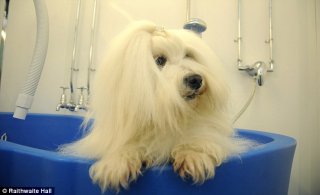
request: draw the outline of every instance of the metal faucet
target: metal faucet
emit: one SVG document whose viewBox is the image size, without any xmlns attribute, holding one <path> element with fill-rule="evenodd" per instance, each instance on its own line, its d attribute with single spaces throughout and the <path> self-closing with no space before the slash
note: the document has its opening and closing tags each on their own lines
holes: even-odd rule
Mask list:
<svg viewBox="0 0 320 195">
<path fill-rule="evenodd" d="M 80 109 L 87 111 L 87 107 L 85 99 L 83 92 L 83 91 L 87 89 L 88 88 L 83 87 L 81 87 L 77 89 L 80 89 L 80 93 L 78 103 L 75 107 L 74 111 L 78 111 Z"/>
<path fill-rule="evenodd" d="M 82 92 L 88 88 L 83 87 L 77 88 L 81 90 L 80 91 L 79 99 L 77 105 L 74 101 L 74 98 L 70 98 L 69 102 L 67 102 L 67 96 L 65 91 L 70 88 L 66 87 L 60 87 L 63 91 L 61 96 L 60 99 L 60 103 L 57 105 L 56 110 L 57 111 L 58 111 L 62 108 L 70 110 L 68 111 L 76 112 L 80 110 L 84 110 L 87 111 L 88 109 L 88 105 L 86 101 L 85 100 L 84 93 Z"/>
<path fill-rule="evenodd" d="M 70 111 L 75 111 L 76 105 L 74 102 L 74 100 L 71 94 L 71 97 L 68 103 L 67 100 L 66 90 L 70 88 L 61 86 L 60 89 L 61 87 L 63 91 L 61 97 L 60 96 L 60 101 L 56 108 L 56 111 L 60 111 L 61 108 L 66 109 L 68 109 Z"/>
<path fill-rule="evenodd" d="M 62 94 L 60 98 L 60 103 L 57 105 L 56 110 L 57 111 L 61 110 L 59 109 L 62 108 L 66 108 L 68 109 L 67 97 L 65 91 L 67 91 L 65 90 L 70 88 L 61 86 L 60 89 L 61 87 L 63 91 Z"/>
<path fill-rule="evenodd" d="M 67 102 L 67 107 L 66 108 L 70 111 L 77 111 L 75 110 L 76 106 L 76 105 L 73 99 L 71 98 L 69 102 L 68 104 Z"/>
<path fill-rule="evenodd" d="M 268 69 L 267 65 L 263 62 L 262 61 L 258 61 L 253 64 L 254 65 L 249 65 L 243 66 L 243 65 L 239 67 L 239 70 L 244 71 L 245 71 L 251 76 L 255 79 L 256 79 L 258 85 L 261 86 L 264 84 L 264 76 L 268 70 Z"/>
<path fill-rule="evenodd" d="M 269 0 L 269 36 L 265 43 L 270 45 L 269 46 L 269 63 L 267 64 L 261 61 L 258 61 L 251 65 L 244 65 L 242 57 L 242 51 L 241 51 L 243 39 L 241 34 L 242 20 L 241 15 L 242 15 L 241 11 L 242 5 L 242 0 L 238 0 L 238 14 L 237 21 L 238 27 L 237 36 L 234 42 L 237 43 L 238 56 L 237 61 L 238 70 L 243 71 L 245 71 L 256 80 L 258 85 L 262 86 L 264 82 L 264 75 L 268 72 L 273 72 L 274 70 L 273 48 L 273 33 L 272 14 L 272 0 Z"/>
</svg>

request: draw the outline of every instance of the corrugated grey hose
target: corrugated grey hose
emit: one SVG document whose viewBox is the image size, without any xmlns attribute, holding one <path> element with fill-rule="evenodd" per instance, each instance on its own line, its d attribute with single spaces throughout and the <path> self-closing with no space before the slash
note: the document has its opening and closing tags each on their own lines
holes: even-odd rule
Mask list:
<svg viewBox="0 0 320 195">
<path fill-rule="evenodd" d="M 16 108 L 13 117 L 24 120 L 28 112 L 31 107 L 33 100 L 39 81 L 42 71 L 46 56 L 47 52 L 49 35 L 49 25 L 47 7 L 46 9 L 45 1 L 41 0 L 33 0 L 34 3 L 37 21 L 37 31 L 36 42 L 33 55 L 32 60 L 26 80 L 22 88 L 22 90 L 18 97 L 16 104 Z"/>
</svg>

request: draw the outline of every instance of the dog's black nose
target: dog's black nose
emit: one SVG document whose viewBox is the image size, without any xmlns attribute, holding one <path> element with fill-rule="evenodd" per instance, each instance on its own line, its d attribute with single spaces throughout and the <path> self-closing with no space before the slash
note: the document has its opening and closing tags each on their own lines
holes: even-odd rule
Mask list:
<svg viewBox="0 0 320 195">
<path fill-rule="evenodd" d="M 200 88 L 202 84 L 202 78 L 201 76 L 197 74 L 192 74 L 194 75 L 190 75 L 184 78 L 184 84 L 192 89 L 196 90 Z"/>
</svg>

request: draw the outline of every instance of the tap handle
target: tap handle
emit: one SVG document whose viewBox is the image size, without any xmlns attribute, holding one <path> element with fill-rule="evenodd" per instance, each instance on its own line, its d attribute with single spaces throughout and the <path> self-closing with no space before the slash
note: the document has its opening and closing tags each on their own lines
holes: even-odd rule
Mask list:
<svg viewBox="0 0 320 195">
<path fill-rule="evenodd" d="M 85 103 L 85 98 L 83 92 L 83 91 L 87 89 L 88 88 L 82 87 L 77 88 L 80 90 L 79 100 L 78 101 L 78 105 L 84 105 Z"/>
<path fill-rule="evenodd" d="M 60 86 L 61 90 L 62 88 L 63 93 L 63 95 L 68 88 L 69 90 L 69 87 Z"/>
<path fill-rule="evenodd" d="M 85 87 L 78 87 L 80 88 L 76 88 L 80 90 L 80 94 L 83 95 L 83 91 L 88 89 Z"/>
</svg>

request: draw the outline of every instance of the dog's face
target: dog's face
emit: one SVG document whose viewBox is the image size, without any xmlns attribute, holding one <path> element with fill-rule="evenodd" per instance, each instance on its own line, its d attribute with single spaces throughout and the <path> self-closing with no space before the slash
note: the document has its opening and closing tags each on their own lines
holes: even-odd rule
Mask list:
<svg viewBox="0 0 320 195">
<path fill-rule="evenodd" d="M 180 96 L 180 100 L 187 104 L 191 109 L 204 109 L 204 107 L 212 108 L 215 101 L 218 105 L 223 105 L 222 100 L 223 102 L 226 96 L 226 87 L 224 82 L 221 78 L 220 64 L 211 49 L 195 33 L 185 30 L 155 30 L 151 35 L 151 52 L 154 62 L 149 65 L 156 66 L 159 73 L 156 78 L 157 85 L 167 83 L 167 87 L 173 89 Z"/>
<path fill-rule="evenodd" d="M 172 86 L 175 86 L 177 91 L 180 95 L 182 99 L 189 103 L 199 100 L 199 96 L 205 93 L 206 87 L 206 79 L 204 75 L 199 71 L 197 71 L 195 67 L 203 66 L 197 60 L 194 53 L 187 48 L 181 41 L 175 37 L 169 37 L 169 34 L 164 33 L 164 34 L 153 37 L 152 46 L 152 52 L 155 64 L 161 73 L 162 76 L 166 78 L 168 82 L 170 82 Z M 174 41 L 171 39 L 177 39 Z"/>
<path fill-rule="evenodd" d="M 142 127 L 150 125 L 159 127 L 157 129 L 171 129 L 180 128 L 182 121 L 188 121 L 190 117 L 193 117 L 202 113 L 207 114 L 217 111 L 226 105 L 227 90 L 224 82 L 221 76 L 220 63 L 211 50 L 202 39 L 192 32 L 185 30 L 169 30 L 159 29 L 156 25 L 148 23 L 137 23 L 126 31 L 118 36 L 110 46 L 106 59 L 106 63 L 99 67 L 96 77 L 92 106 L 98 117 L 105 116 L 107 111 L 112 112 L 112 115 L 107 117 L 101 117 L 101 121 L 111 117 L 113 121 L 121 120 L 125 120 L 129 123 L 137 123 Z"/>
</svg>

